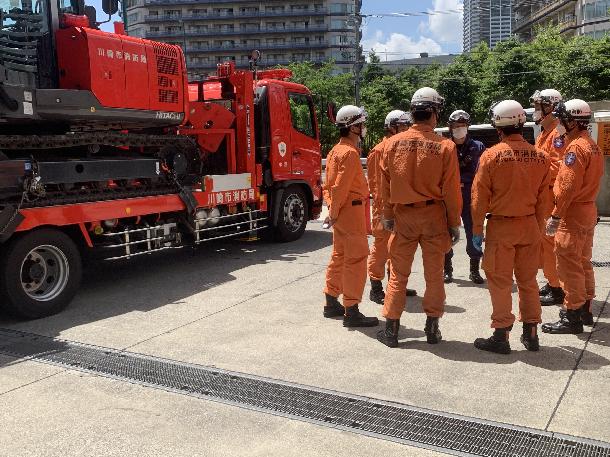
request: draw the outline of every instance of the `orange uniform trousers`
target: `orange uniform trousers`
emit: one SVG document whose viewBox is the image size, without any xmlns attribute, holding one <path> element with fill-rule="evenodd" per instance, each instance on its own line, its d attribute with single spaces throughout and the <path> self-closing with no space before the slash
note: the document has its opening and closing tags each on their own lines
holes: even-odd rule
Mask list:
<svg viewBox="0 0 610 457">
<path fill-rule="evenodd" d="M 560 279 L 557 270 L 557 260 L 555 252 L 555 237 L 546 235 L 546 229 L 544 226 L 542 229 L 542 263 L 544 276 L 551 287 L 560 287 Z M 550 195 L 549 200 L 551 203 L 554 199 L 552 186 L 549 190 Z M 551 217 L 552 207 L 551 207 L 543 220 L 546 220 Z"/>
<path fill-rule="evenodd" d="M 488 221 L 485 238 L 485 249 L 482 265 L 486 275 L 493 308 L 491 328 L 506 328 L 512 326 L 515 321 L 515 316 L 512 312 L 512 299 L 513 273 L 517 283 L 519 298 L 520 321 L 526 323 L 540 323 L 542 313 L 538 286 L 536 277 L 538 272 L 541 246 L 541 234 L 537 219 L 533 216 L 511 218 L 493 217 Z"/>
<path fill-rule="evenodd" d="M 330 262 L 327 269 L 325 293 L 335 297 L 343 294 L 343 306 L 347 308 L 355 305 L 361 302 L 366 281 L 367 269 L 367 258 L 369 253 L 366 229 L 366 222 L 363 202 L 359 205 L 355 205 L 349 200 L 339 213 L 338 217 L 333 226 L 333 250 Z"/>
<path fill-rule="evenodd" d="M 572 203 L 560 224 L 555 239 L 555 251 L 557 258 L 557 269 L 566 294 L 564 304 L 567 309 L 574 310 L 580 308 L 588 300 L 592 300 L 595 296 L 595 280 L 593 268 L 591 263 L 594 232 L 597 221 L 597 209 L 594 201 L 585 203 Z"/>
<path fill-rule="evenodd" d="M 399 319 L 405 307 L 406 301 L 406 291 L 412 265 L 417 247 L 421 246 L 426 287 L 423 302 L 423 308 L 428 317 L 441 317 L 444 313 L 445 300 L 444 275 L 444 258 L 451 246 L 448 230 L 446 211 L 444 205 L 440 201 L 427 206 L 416 207 L 399 204 L 394 205 L 395 225 L 395 232 L 389 243 L 391 270 L 384 303 L 383 316 L 389 319 Z"/>
<path fill-rule="evenodd" d="M 374 216 L 372 222 L 372 232 L 374 239 L 368 259 L 368 275 L 370 279 L 382 281 L 385 277 L 386 265 L 388 263 L 389 255 L 389 244 L 391 233 L 384 229 L 381 223 L 381 217 L 377 216 Z"/>
</svg>

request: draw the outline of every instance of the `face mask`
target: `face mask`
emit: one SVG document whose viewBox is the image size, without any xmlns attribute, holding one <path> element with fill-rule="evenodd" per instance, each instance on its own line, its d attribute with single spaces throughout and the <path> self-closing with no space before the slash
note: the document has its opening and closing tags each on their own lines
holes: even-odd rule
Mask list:
<svg viewBox="0 0 610 457">
<path fill-rule="evenodd" d="M 544 113 L 541 111 L 538 110 L 534 111 L 532 118 L 535 123 L 539 123 L 544 117 Z"/>
<path fill-rule="evenodd" d="M 563 124 L 564 123 L 560 123 L 557 127 L 556 129 L 557 133 L 561 136 L 565 135 L 568 132 Z"/>
<path fill-rule="evenodd" d="M 452 135 L 454 139 L 460 140 L 466 137 L 468 132 L 468 128 L 466 127 L 459 127 L 461 128 L 456 128 L 452 130 Z"/>
<path fill-rule="evenodd" d="M 363 139 L 366 137 L 367 131 L 367 127 L 365 126 L 366 127 L 361 127 L 361 129 L 360 138 Z"/>
</svg>

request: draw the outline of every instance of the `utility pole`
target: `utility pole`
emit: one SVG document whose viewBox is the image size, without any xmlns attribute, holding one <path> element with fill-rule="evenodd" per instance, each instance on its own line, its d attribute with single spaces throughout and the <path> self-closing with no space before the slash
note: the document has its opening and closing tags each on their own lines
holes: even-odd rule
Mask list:
<svg viewBox="0 0 610 457">
<path fill-rule="evenodd" d="M 354 44 L 354 57 L 355 55 L 354 69 L 355 85 L 354 90 L 355 102 L 356 106 L 360 106 L 360 99 L 361 71 L 363 67 L 363 57 L 360 45 L 361 37 L 361 29 L 362 17 L 361 12 L 362 0 L 355 0 L 355 12 L 352 20 L 357 43 Z"/>
</svg>

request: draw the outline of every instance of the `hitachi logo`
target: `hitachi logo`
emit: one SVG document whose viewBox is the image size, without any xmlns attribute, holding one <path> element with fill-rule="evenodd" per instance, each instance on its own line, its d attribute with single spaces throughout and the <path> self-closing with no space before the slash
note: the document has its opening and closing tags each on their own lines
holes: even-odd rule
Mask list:
<svg viewBox="0 0 610 457">
<path fill-rule="evenodd" d="M 183 113 L 167 112 L 158 112 L 156 113 L 156 117 L 157 119 L 170 120 L 181 120 L 183 117 Z"/>
</svg>

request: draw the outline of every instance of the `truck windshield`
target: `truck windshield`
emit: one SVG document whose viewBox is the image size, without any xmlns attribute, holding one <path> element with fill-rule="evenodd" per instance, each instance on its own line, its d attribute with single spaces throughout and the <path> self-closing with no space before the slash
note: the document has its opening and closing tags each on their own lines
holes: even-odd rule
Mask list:
<svg viewBox="0 0 610 457">
<path fill-rule="evenodd" d="M 43 15 L 45 11 L 44 2 L 39 0 L 34 2 L 30 0 L 0 0 L 0 30 L 25 31 L 30 31 L 33 29 L 40 30 L 41 26 L 44 26 Z"/>
<path fill-rule="evenodd" d="M 79 14 L 83 14 L 79 9 L 79 2 L 76 0 L 58 0 L 58 8 L 60 13 Z"/>
</svg>

